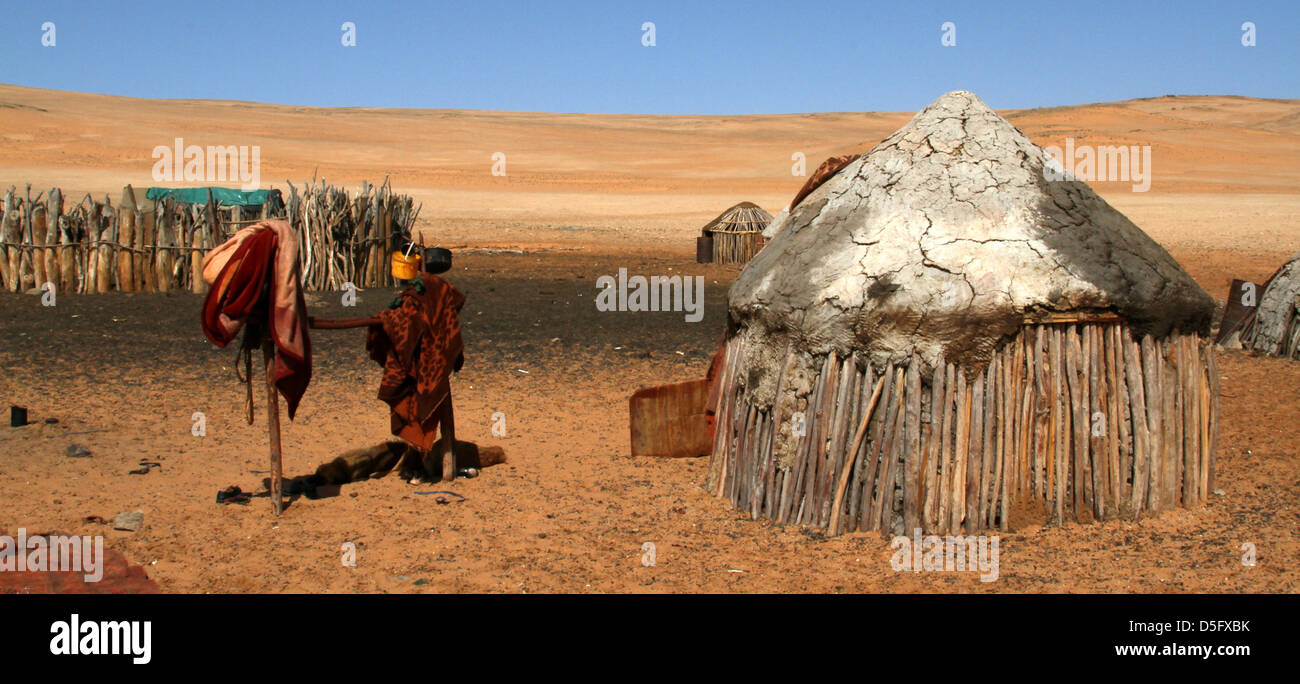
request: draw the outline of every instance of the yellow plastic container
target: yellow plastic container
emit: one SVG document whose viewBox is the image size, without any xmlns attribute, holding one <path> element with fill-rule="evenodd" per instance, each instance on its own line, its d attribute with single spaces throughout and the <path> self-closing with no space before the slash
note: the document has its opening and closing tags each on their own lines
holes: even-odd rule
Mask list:
<svg viewBox="0 0 1300 684">
<path fill-rule="evenodd" d="M 408 256 L 403 254 L 400 250 L 392 252 L 391 267 L 391 272 L 394 278 L 401 280 L 409 280 L 417 277 L 421 269 L 422 256 L 418 253 L 413 253 Z"/>
</svg>

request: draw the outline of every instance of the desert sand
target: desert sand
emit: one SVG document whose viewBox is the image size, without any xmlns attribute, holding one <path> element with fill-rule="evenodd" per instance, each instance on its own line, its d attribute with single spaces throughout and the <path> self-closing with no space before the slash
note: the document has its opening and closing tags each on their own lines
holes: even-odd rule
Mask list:
<svg viewBox="0 0 1300 684">
<path fill-rule="evenodd" d="M 694 238 L 705 221 L 741 199 L 779 212 L 805 179 L 791 175 L 792 154 L 803 153 L 809 173 L 827 155 L 865 151 L 912 117 L 910 112 L 708 117 L 310 108 L 236 102 L 147 100 L 0 86 L 0 184 L 41 191 L 58 184 L 73 203 L 86 192 L 117 197 L 123 184 L 151 186 L 152 149 L 179 137 L 194 145 L 260 145 L 263 188 L 319 177 L 348 186 L 384 178 L 423 203 L 420 228 L 428 241 L 457 249 L 456 266 L 446 277 L 469 296 L 462 318 L 468 359 L 454 383 L 459 438 L 504 448 L 509 462 L 449 484 L 411 485 L 394 476 L 344 486 L 336 497 L 295 500 L 277 520 L 263 496 L 246 506 L 214 504 L 216 491 L 232 484 L 260 491 L 267 466 L 264 403 L 258 393 L 255 425 L 243 423 L 243 390 L 233 375 L 233 350 L 213 350 L 197 326 L 199 296 L 179 293 L 60 296 L 57 307 L 42 308 L 37 297 L 0 293 L 0 399 L 59 422 L 0 431 L 0 529 L 98 534 L 170 592 L 1294 592 L 1299 584 L 1300 364 L 1223 352 L 1218 488 L 1208 505 L 1141 521 L 1057 526 L 1026 525 L 1002 535 L 1000 578 L 988 584 L 969 573 L 894 573 L 888 540 L 865 534 L 833 539 L 749 519 L 701 490 L 707 459 L 651 460 L 629 458 L 627 399 L 638 386 L 701 377 L 724 332 L 726 292 L 739 268 L 694 264 Z M 1231 278 L 1264 279 L 1300 245 L 1300 101 L 1224 97 L 1157 98 L 1001 113 L 1039 145 L 1151 145 L 1154 175 L 1149 192 L 1134 193 L 1127 182 L 1093 183 L 1098 192 L 1161 243 L 1221 305 Z M 380 370 L 364 354 L 361 331 L 317 331 L 315 377 L 296 420 L 284 427 L 286 475 L 308 474 L 329 457 L 388 438 L 386 407 L 375 398 Z M 621 269 L 634 273 L 703 275 L 707 292 L 704 321 L 688 324 L 681 313 L 600 313 L 593 304 L 596 277 Z M 313 314 L 343 316 L 380 309 L 393 293 L 368 290 L 353 310 L 327 292 L 308 298 Z M 144 510 L 143 530 L 117 533 L 86 518 Z M 466 501 L 441 505 L 419 492 L 447 489 Z M 206 414 L 207 436 L 191 435 L 193 412 Z M 357 545 L 356 568 L 341 564 L 341 546 Z M 1243 543 L 1257 547 L 1258 566 L 1242 565 Z M 142 459 L 163 464 L 146 475 L 128 475 Z M 641 565 L 645 542 L 656 544 L 656 566 Z M 506 176 L 490 173 L 496 152 L 506 154 Z M 92 458 L 66 458 L 73 442 L 90 448 Z M 506 436 L 490 432 L 497 412 L 505 414 Z"/>
</svg>

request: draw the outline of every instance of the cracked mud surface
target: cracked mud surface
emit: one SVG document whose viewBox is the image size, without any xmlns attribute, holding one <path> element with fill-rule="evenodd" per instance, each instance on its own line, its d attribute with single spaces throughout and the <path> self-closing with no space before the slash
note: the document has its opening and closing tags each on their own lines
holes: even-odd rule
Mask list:
<svg viewBox="0 0 1300 684">
<path fill-rule="evenodd" d="M 1289 335 L 1293 330 L 1286 327 L 1300 309 L 1300 254 L 1296 254 L 1279 270 L 1267 288 L 1260 293 L 1257 316 L 1258 333 L 1254 341 L 1253 349 L 1270 354 L 1282 354 L 1288 342 L 1292 339 Z"/>
</svg>

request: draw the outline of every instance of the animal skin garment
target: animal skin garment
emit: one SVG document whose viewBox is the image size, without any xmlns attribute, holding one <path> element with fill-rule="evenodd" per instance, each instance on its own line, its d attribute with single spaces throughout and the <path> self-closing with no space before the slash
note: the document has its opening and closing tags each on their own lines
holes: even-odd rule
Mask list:
<svg viewBox="0 0 1300 684">
<path fill-rule="evenodd" d="M 378 314 L 381 324 L 369 326 L 366 343 L 371 358 L 385 368 L 377 397 L 390 405 L 393 434 L 426 451 L 432 448 L 438 433 L 439 408 L 450 398 L 450 376 L 463 362 L 463 344 L 457 315 L 465 302 L 465 296 L 440 277 L 423 272 L 419 286 L 407 287 L 399 296 L 395 306 Z"/>
</svg>

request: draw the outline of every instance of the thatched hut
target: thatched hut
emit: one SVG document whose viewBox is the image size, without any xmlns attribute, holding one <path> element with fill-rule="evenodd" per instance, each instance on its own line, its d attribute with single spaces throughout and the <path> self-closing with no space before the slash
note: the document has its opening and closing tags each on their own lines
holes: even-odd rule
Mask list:
<svg viewBox="0 0 1300 684">
<path fill-rule="evenodd" d="M 939 98 L 898 131 L 823 184 L 790 212 L 789 223 L 742 271 L 730 292 L 727 343 L 710 402 L 717 424 L 707 486 L 753 517 L 800 524 L 834 534 L 856 531 L 951 533 L 1015 526 L 1022 518 L 1051 522 L 1138 517 L 1167 508 L 1199 503 L 1213 487 L 1217 380 L 1208 334 L 1214 303 L 1165 250 L 1079 180 L 1046 180 L 1044 151 L 970 93 L 958 91 Z"/>
<path fill-rule="evenodd" d="M 754 203 L 746 201 L 734 205 L 704 226 L 697 250 L 697 262 L 706 263 L 709 259 L 714 263 L 746 263 L 762 248 L 766 241 L 763 236 L 763 231 L 772 220 L 773 216 Z"/>
<path fill-rule="evenodd" d="M 1286 358 L 1300 359 L 1300 254 L 1296 254 L 1267 281 L 1259 293 L 1258 306 L 1242 327 L 1241 341 L 1244 348 Z"/>
</svg>

